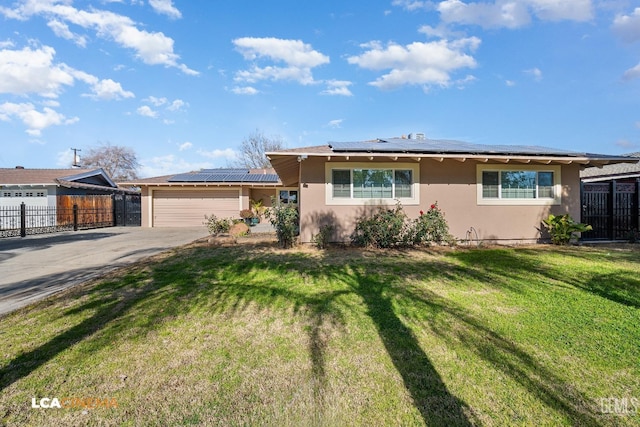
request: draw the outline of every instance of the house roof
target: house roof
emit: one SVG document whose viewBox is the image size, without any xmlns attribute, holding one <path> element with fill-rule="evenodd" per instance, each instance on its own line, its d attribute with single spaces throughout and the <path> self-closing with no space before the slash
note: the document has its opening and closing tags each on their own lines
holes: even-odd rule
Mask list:
<svg viewBox="0 0 640 427">
<path fill-rule="evenodd" d="M 516 145 L 493 145 L 477 144 L 451 140 L 392 138 L 365 141 L 343 142 L 331 142 L 326 145 L 276 151 L 266 153 L 281 179 L 285 185 L 293 185 L 298 180 L 298 163 L 309 157 L 326 156 L 327 160 L 338 159 L 366 159 L 371 160 L 385 158 L 395 160 L 401 158 L 418 161 L 423 158 L 430 158 L 440 162 L 446 159 L 453 159 L 461 161 L 472 160 L 481 162 L 496 161 L 502 163 L 515 162 L 519 163 L 564 164 L 596 165 L 600 166 L 612 163 L 630 162 L 629 157 L 578 152 L 538 146 Z"/>
<path fill-rule="evenodd" d="M 198 171 L 140 179 L 126 183 L 127 185 L 146 186 L 172 185 L 177 186 L 192 185 L 196 186 L 221 185 L 257 185 L 272 186 L 281 184 L 278 176 L 273 169 L 251 169 L 229 168 L 218 168 L 216 169 L 202 169 Z"/>
<path fill-rule="evenodd" d="M 0 186 L 6 187 L 21 186 L 39 186 L 54 185 L 71 188 L 102 190 L 108 189 L 109 190 L 128 191 L 119 189 L 117 185 L 102 168 L 92 169 L 32 169 L 17 167 L 15 168 L 0 168 Z"/>
<path fill-rule="evenodd" d="M 617 178 L 640 178 L 640 152 L 626 154 L 626 156 L 637 159 L 632 163 L 620 163 L 604 165 L 600 167 L 590 167 L 586 168 L 580 172 L 580 176 L 583 181 L 587 182 L 602 181 Z"/>
</svg>

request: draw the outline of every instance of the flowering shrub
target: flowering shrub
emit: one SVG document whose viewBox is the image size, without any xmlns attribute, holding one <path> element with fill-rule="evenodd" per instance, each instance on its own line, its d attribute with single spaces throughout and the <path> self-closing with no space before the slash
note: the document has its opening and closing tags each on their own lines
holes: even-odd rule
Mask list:
<svg viewBox="0 0 640 427">
<path fill-rule="evenodd" d="M 449 233 L 449 229 L 443 213 L 439 208 L 436 202 L 430 206 L 427 212 L 420 211 L 420 216 L 414 221 L 413 228 L 413 242 L 416 244 L 428 244 L 432 242 L 440 244 L 445 243 L 451 243 L 452 239 Z"/>
<path fill-rule="evenodd" d="M 351 235 L 351 241 L 353 245 L 365 247 L 388 248 L 396 246 L 407 246 L 407 232 L 408 220 L 399 202 L 394 209 L 385 209 L 381 208 L 371 216 L 362 215 L 356 222 L 355 230 Z"/>
<path fill-rule="evenodd" d="M 417 245 L 427 245 L 432 242 L 439 243 L 453 243 L 453 238 L 449 235 L 448 226 L 442 212 L 438 207 L 436 203 L 431 205 L 427 212 L 420 211 L 420 215 L 416 220 L 411 220 L 406 216 L 400 203 L 392 209 L 380 209 L 371 216 L 364 215 L 357 219 L 355 229 L 351 236 L 351 243 L 356 246 L 381 248 L 402 247 Z"/>
</svg>

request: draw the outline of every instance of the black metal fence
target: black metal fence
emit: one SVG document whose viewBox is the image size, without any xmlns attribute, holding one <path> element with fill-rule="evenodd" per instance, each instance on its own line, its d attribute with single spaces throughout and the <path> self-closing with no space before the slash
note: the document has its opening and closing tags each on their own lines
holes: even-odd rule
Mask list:
<svg viewBox="0 0 640 427">
<path fill-rule="evenodd" d="M 27 206 L 23 203 L 18 206 L 0 206 L 0 237 L 14 237 L 55 232 L 114 226 L 114 210 L 110 208 L 79 208 L 77 204 L 69 208 L 60 208 L 53 206 Z"/>
<path fill-rule="evenodd" d="M 640 179 L 633 182 L 618 182 L 614 181 L 607 182 L 582 183 L 581 188 L 582 212 L 581 222 L 591 225 L 593 230 L 582 234 L 582 240 L 628 240 L 637 233 L 640 226 Z"/>
</svg>

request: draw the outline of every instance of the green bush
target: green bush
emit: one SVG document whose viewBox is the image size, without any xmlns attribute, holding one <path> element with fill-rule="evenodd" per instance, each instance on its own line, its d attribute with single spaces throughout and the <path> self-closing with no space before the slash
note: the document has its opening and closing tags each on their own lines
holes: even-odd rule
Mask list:
<svg viewBox="0 0 640 427">
<path fill-rule="evenodd" d="M 397 203 L 393 209 L 380 209 L 372 215 L 364 215 L 357 219 L 355 229 L 351 236 L 351 243 L 356 246 L 381 248 L 400 247 L 434 243 L 452 243 L 453 239 L 449 233 L 448 225 L 442 212 L 438 207 L 436 203 L 432 205 L 426 214 L 421 210 L 420 217 L 411 221 L 404 212 L 401 204 Z"/>
<path fill-rule="evenodd" d="M 290 248 L 294 245 L 296 236 L 298 235 L 299 229 L 298 217 L 299 217 L 297 208 L 287 204 L 282 204 L 278 205 L 274 202 L 275 206 L 266 210 L 266 216 L 272 225 L 276 229 L 276 233 L 280 246 L 285 249 Z"/>
<path fill-rule="evenodd" d="M 411 240 L 408 234 L 409 227 L 407 217 L 403 209 L 399 202 L 393 209 L 387 209 L 381 208 L 370 216 L 364 215 L 357 219 L 355 229 L 351 236 L 351 241 L 353 245 L 364 247 L 387 248 L 399 246 L 406 246 Z"/>
<path fill-rule="evenodd" d="M 315 245 L 319 249 L 325 249 L 329 244 L 335 230 L 335 226 L 330 224 L 325 224 L 320 227 L 318 234 L 314 235 L 312 239 Z"/>
<path fill-rule="evenodd" d="M 437 202 L 432 204 L 427 212 L 420 211 L 420 216 L 413 222 L 412 233 L 414 244 L 429 244 L 432 242 L 440 244 L 445 243 L 452 243 L 453 239 L 449 232 L 449 228 L 443 213 L 439 208 Z"/>
<path fill-rule="evenodd" d="M 576 237 L 576 233 L 585 232 L 593 229 L 590 225 L 579 223 L 573 220 L 569 214 L 562 215 L 558 216 L 550 214 L 548 218 L 542 221 L 542 222 L 547 229 L 550 235 L 552 243 L 558 245 L 565 245 L 570 243 Z"/>
<path fill-rule="evenodd" d="M 217 218 L 213 213 L 210 217 L 205 215 L 205 224 L 211 234 L 228 233 L 230 228 L 234 221 L 229 218 Z"/>
</svg>

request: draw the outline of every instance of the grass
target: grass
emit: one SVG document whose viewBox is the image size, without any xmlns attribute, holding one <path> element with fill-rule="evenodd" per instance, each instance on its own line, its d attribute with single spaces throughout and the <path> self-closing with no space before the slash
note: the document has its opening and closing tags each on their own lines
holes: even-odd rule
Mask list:
<svg viewBox="0 0 640 427">
<path fill-rule="evenodd" d="M 637 248 L 555 247 L 393 251 L 277 249 L 269 244 L 243 244 L 229 247 L 191 246 L 163 254 L 0 319 L 0 423 L 8 425 L 442 425 L 581 425 L 638 425 L 640 418 L 635 403 L 640 396 L 640 254 Z M 31 409 L 32 397 L 116 399 L 118 408 Z M 608 398 L 628 399 L 628 414 L 602 413 Z"/>
</svg>

